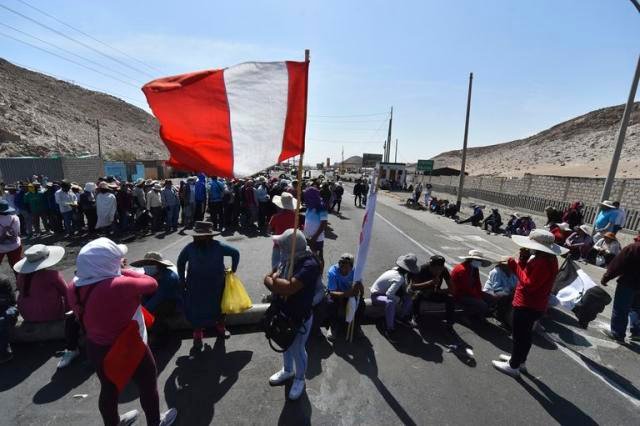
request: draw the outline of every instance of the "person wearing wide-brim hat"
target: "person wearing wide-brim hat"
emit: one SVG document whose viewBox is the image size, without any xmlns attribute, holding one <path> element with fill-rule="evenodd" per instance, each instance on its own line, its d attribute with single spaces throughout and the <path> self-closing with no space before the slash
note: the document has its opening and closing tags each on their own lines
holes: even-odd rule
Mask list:
<svg viewBox="0 0 640 426">
<path fill-rule="evenodd" d="M 588 262 L 594 263 L 598 266 L 606 266 L 622 249 L 620 243 L 617 239 L 616 235 L 612 232 L 605 232 L 600 239 L 595 242 L 587 258 Z"/>
<path fill-rule="evenodd" d="M 547 308 L 549 298 L 559 269 L 557 256 L 566 254 L 569 250 L 556 244 L 554 235 L 547 230 L 535 229 L 527 236 L 512 236 L 512 240 L 520 247 L 519 259 L 509 258 L 508 263 L 509 267 L 518 278 L 513 301 L 513 316 L 512 325 L 513 347 L 511 355 L 501 354 L 498 360 L 492 361 L 493 366 L 499 371 L 514 377 L 519 377 L 521 371 L 525 370 L 524 365 L 531 347 L 534 323 L 541 318 Z"/>
<path fill-rule="evenodd" d="M 574 232 L 565 240 L 564 246 L 569 249 L 571 258 L 575 259 L 584 258 L 586 259 L 593 245 L 593 239 L 591 235 L 591 230 L 589 226 L 583 224 L 575 227 Z"/>
<path fill-rule="evenodd" d="M 20 230 L 21 226 L 19 217 L 16 213 L 16 209 L 11 206 L 7 200 L 0 199 L 0 265 L 6 255 L 10 266 L 13 267 L 22 257 L 22 244 L 20 236 Z"/>
<path fill-rule="evenodd" d="M 111 233 L 115 230 L 115 217 L 117 210 L 117 200 L 110 185 L 106 182 L 100 182 L 98 186 L 98 193 L 96 196 L 96 211 L 97 217 L 96 228 L 99 232 L 101 230 Z"/>
<path fill-rule="evenodd" d="M 489 294 L 482 291 L 482 286 L 480 281 L 479 268 L 491 265 L 492 261 L 484 255 L 483 251 L 477 250 L 470 250 L 467 255 L 458 257 L 463 261 L 453 267 L 451 274 L 451 292 L 455 301 L 462 306 L 466 315 L 472 318 L 484 318 L 487 314 L 494 303 L 494 298 Z"/>
<path fill-rule="evenodd" d="M 224 260 L 226 256 L 231 257 L 231 271 L 236 272 L 240 258 L 239 251 L 223 242 L 212 239 L 219 233 L 214 232 L 212 222 L 196 221 L 193 229 L 188 232 L 193 238 L 193 242 L 186 245 L 179 255 L 177 263 L 179 278 L 185 289 L 184 295 L 185 315 L 194 328 L 193 337 L 194 350 L 202 349 L 203 330 L 205 327 L 214 326 L 218 337 L 228 338 L 229 334 L 226 330 L 223 316 L 221 312 L 221 302 L 225 281 L 225 265 Z"/>
<path fill-rule="evenodd" d="M 289 192 L 284 192 L 280 195 L 277 195 L 272 198 L 272 203 L 278 208 L 278 212 L 272 216 L 269 222 L 269 228 L 272 235 L 281 235 L 288 229 L 294 228 L 295 224 L 295 212 L 298 202 Z M 280 251 L 276 241 L 274 241 L 273 245 L 271 261 L 272 269 L 275 269 L 279 263 L 279 259 Z"/>
<path fill-rule="evenodd" d="M 617 217 L 619 213 L 616 207 L 613 202 L 609 200 L 605 200 L 598 205 L 600 205 L 600 209 L 594 222 L 594 228 L 596 233 L 598 234 L 595 239 L 599 239 L 606 232 L 615 231 L 615 226 Z"/>
<path fill-rule="evenodd" d="M 407 289 L 410 274 L 415 274 L 419 272 L 418 260 L 416 255 L 412 253 L 408 253 L 397 258 L 395 267 L 385 272 L 379 276 L 370 288 L 372 304 L 378 306 L 382 306 L 385 311 L 385 336 L 392 341 L 396 339 L 394 336 L 396 319 L 403 324 L 407 324 L 409 320 L 412 309 L 412 299 Z"/>
</svg>

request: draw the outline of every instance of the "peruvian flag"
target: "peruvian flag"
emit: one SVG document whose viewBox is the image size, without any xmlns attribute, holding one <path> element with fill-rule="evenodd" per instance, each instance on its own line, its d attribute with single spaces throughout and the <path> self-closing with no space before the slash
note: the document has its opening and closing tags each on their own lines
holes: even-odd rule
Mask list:
<svg viewBox="0 0 640 426">
<path fill-rule="evenodd" d="M 142 88 L 150 107 L 160 123 L 160 134 L 170 153 L 168 164 L 175 168 L 226 177 L 246 177 L 304 152 L 307 98 L 308 62 L 287 62 L 249 62 L 219 70 L 210 70 L 157 79 L 146 84 Z"/>
<path fill-rule="evenodd" d="M 126 327 L 116 340 L 103 360 L 103 369 L 105 376 L 117 387 L 119 394 L 131 379 L 143 358 L 147 350 L 147 327 L 151 327 L 154 321 L 153 315 L 146 310 L 143 306 L 139 306 L 134 315 Z"/>
</svg>

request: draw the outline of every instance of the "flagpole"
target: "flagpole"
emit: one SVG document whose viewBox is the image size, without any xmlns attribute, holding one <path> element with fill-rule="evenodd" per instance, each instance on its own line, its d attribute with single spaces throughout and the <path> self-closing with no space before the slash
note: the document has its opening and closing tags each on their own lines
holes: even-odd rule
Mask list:
<svg viewBox="0 0 640 426">
<path fill-rule="evenodd" d="M 304 150 L 306 142 L 307 105 L 308 95 L 308 68 L 310 60 L 310 50 L 305 48 L 305 62 L 307 66 L 307 77 L 305 81 L 305 110 L 304 115 L 303 138 L 303 149 L 299 156 L 297 175 L 297 179 L 298 183 L 296 189 L 296 193 L 297 203 L 295 211 L 294 226 L 294 235 L 298 232 L 299 223 L 300 207 L 302 203 L 302 188 L 303 166 L 303 162 Z M 288 273 L 288 280 L 291 280 L 293 273 L 293 267 L 296 245 L 296 238 L 294 238 L 292 243 L 290 256 L 291 264 Z"/>
</svg>

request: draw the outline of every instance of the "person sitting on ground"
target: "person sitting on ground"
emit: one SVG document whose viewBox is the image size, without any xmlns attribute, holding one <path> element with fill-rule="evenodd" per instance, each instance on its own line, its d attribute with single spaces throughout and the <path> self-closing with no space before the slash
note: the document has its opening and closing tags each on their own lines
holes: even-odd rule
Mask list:
<svg viewBox="0 0 640 426">
<path fill-rule="evenodd" d="M 480 280 L 479 268 L 488 266 L 492 263 L 480 250 L 470 250 L 468 255 L 459 257 L 463 261 L 454 267 L 451 272 L 451 292 L 456 303 L 460 304 L 463 308 L 466 315 L 473 319 L 486 317 L 490 310 L 494 307 L 494 297 L 488 293 L 483 292 Z"/>
<path fill-rule="evenodd" d="M 305 388 L 305 378 L 308 359 L 305 347 L 312 328 L 313 320 L 313 314 L 312 305 L 318 282 L 321 277 L 321 268 L 318 260 L 308 249 L 305 236 L 300 230 L 288 229 L 283 234 L 272 237 L 281 250 L 280 261 L 277 271 L 268 274 L 264 279 L 264 284 L 275 296 L 274 302 L 281 312 L 300 325 L 294 341 L 283 354 L 283 368 L 270 377 L 269 384 L 273 386 L 283 385 L 290 380 L 294 379 L 288 395 L 290 400 L 297 400 L 302 394 Z M 295 253 L 291 259 L 291 252 L 295 240 Z M 293 272 L 289 273 L 292 268 Z"/>
<path fill-rule="evenodd" d="M 614 233 L 612 232 L 606 232 L 601 239 L 595 242 L 588 256 L 588 261 L 598 266 L 607 266 L 613 258 L 621 251 L 621 246 Z"/>
<path fill-rule="evenodd" d="M 590 251 L 593 245 L 593 240 L 591 236 L 591 231 L 588 226 L 583 224 L 575 228 L 575 231 L 566 240 L 564 246 L 569 249 L 571 258 L 576 259 L 587 259 Z"/>
<path fill-rule="evenodd" d="M 484 221 L 484 227 L 485 231 L 489 231 L 495 233 L 500 233 L 500 228 L 503 224 L 502 221 L 501 216 L 498 209 L 494 208 L 491 213 Z"/>
<path fill-rule="evenodd" d="M 194 328 L 193 335 L 193 350 L 200 351 L 203 347 L 204 327 L 214 326 L 218 337 L 229 338 L 231 334 L 225 329 L 224 317 L 221 311 L 221 303 L 225 282 L 225 268 L 224 257 L 231 257 L 232 262 L 231 271 L 235 273 L 239 264 L 240 254 L 237 249 L 213 238 L 217 234 L 213 230 L 213 226 L 211 222 L 196 221 L 190 234 L 193 238 L 193 242 L 184 247 L 178 258 L 177 264 L 180 281 L 184 287 L 184 304 L 186 317 Z"/>
<path fill-rule="evenodd" d="M 83 246 L 78 254 L 76 262 L 76 274 L 73 280 L 73 287 L 69 288 L 68 297 L 71 305 L 86 333 L 86 348 L 87 356 L 95 368 L 100 383 L 99 410 L 105 425 L 132 424 L 137 419 L 138 411 L 132 410 L 119 417 L 118 410 L 118 388 L 107 375 L 105 371 L 105 360 L 109 355 L 116 356 L 112 350 L 117 342 L 122 341 L 132 320 L 140 320 L 139 325 L 144 331 L 144 323 L 140 324 L 142 315 L 140 304 L 141 297 L 156 292 L 157 282 L 152 278 L 129 269 L 122 269 L 126 262 L 127 246 L 119 245 L 106 238 L 98 238 Z M 144 351 L 137 367 L 131 378 L 137 385 L 141 403 L 148 425 L 168 426 L 173 424 L 177 414 L 175 409 L 171 409 L 160 416 L 156 362 L 143 336 Z"/>
<path fill-rule="evenodd" d="M 546 216 L 547 218 L 547 222 L 545 225 L 557 224 L 563 221 L 562 216 L 563 216 L 562 212 L 551 206 L 547 206 L 545 209 Z"/>
<path fill-rule="evenodd" d="M 10 334 L 18 319 L 18 311 L 16 307 L 16 302 L 15 293 L 10 279 L 5 274 L 0 274 L 0 365 L 9 362 L 13 357 L 13 353 L 9 341 Z"/>
<path fill-rule="evenodd" d="M 520 224 L 520 214 L 516 212 L 515 212 L 511 214 L 509 219 L 505 228 L 505 234 L 506 236 L 510 236 L 517 233 L 517 229 L 519 228 Z"/>
<path fill-rule="evenodd" d="M 511 270 L 508 265 L 509 256 L 503 256 L 493 269 L 490 271 L 489 276 L 483 287 L 483 291 L 493 296 L 496 304 L 496 319 L 505 324 L 510 325 L 510 315 L 513 296 L 517 282 L 517 277 Z"/>
<path fill-rule="evenodd" d="M 528 236 L 532 230 L 536 229 L 535 223 L 529 214 L 521 217 L 517 228 L 515 234 L 523 236 Z"/>
<path fill-rule="evenodd" d="M 168 260 L 164 259 L 160 253 L 152 251 L 146 253 L 143 259 L 131 263 L 131 267 L 143 268 L 144 274 L 153 278 L 157 281 L 158 287 L 156 291 L 143 297 L 143 306 L 156 317 L 151 330 L 152 335 L 161 338 L 165 337 L 169 331 L 169 326 L 168 321 L 182 306 L 182 297 L 183 289 L 180 284 L 176 266 Z"/>
<path fill-rule="evenodd" d="M 568 209 L 564 213 L 562 217 L 562 222 L 567 222 L 572 230 L 579 226 L 583 224 L 583 215 L 582 210 L 584 206 L 582 202 L 578 201 L 572 203 Z"/>
<path fill-rule="evenodd" d="M 571 229 L 567 223 L 550 223 L 549 226 L 549 231 L 554 235 L 556 244 L 564 246 L 566 240 L 572 233 Z"/>
<path fill-rule="evenodd" d="M 439 255 L 435 255 L 430 258 L 428 263 L 421 265 L 418 273 L 412 275 L 409 290 L 412 296 L 413 320 L 415 324 L 420 318 L 420 306 L 422 301 L 434 303 L 444 303 L 445 307 L 445 322 L 448 327 L 452 326 L 454 322 L 454 317 L 455 305 L 452 297 L 448 289 L 450 288 L 450 275 L 448 270 L 445 265 L 445 258 Z M 441 289 L 444 281 L 447 285 L 447 289 Z"/>
<path fill-rule="evenodd" d="M 457 221 L 456 222 L 460 224 L 469 223 L 469 222 L 474 226 L 480 226 L 481 223 L 484 218 L 483 207 L 478 205 L 473 205 L 472 208 L 473 208 L 473 212 L 471 216 L 465 220 Z"/>
<path fill-rule="evenodd" d="M 340 258 L 337 264 L 330 267 L 327 274 L 327 318 L 330 325 L 327 335 L 328 341 L 335 341 L 337 335 L 342 329 L 341 325 L 345 324 L 345 319 L 347 304 L 350 297 L 355 297 L 357 304 L 354 320 L 354 335 L 362 335 L 360 325 L 364 316 L 365 303 L 363 297 L 364 293 L 364 289 L 361 282 L 354 282 L 354 255 L 345 252 Z"/>
<path fill-rule="evenodd" d="M 443 209 L 444 213 L 443 213 L 445 217 L 453 219 L 456 219 L 458 216 L 458 208 L 456 204 L 448 201 L 449 200 L 445 200 L 444 203 Z"/>
<path fill-rule="evenodd" d="M 498 360 L 491 361 L 495 369 L 503 373 L 515 377 L 519 377 L 521 372 L 526 372 L 525 362 L 531 349 L 534 325 L 543 315 L 547 308 L 548 302 L 558 271 L 558 263 L 557 256 L 565 254 L 569 251 L 554 243 L 554 235 L 545 230 L 533 230 L 528 237 L 522 236 L 512 236 L 513 241 L 521 247 L 518 260 L 510 258 L 508 262 L 509 267 L 518 278 L 513 300 L 512 339 L 513 348 L 511 355 L 501 354 Z"/>
<path fill-rule="evenodd" d="M 617 218 L 618 214 L 615 206 L 613 202 L 608 200 L 606 200 L 600 203 L 600 210 L 595 220 L 594 224 L 596 235 L 594 235 L 594 241 L 598 240 L 607 232 L 614 232 L 615 222 Z"/>
<path fill-rule="evenodd" d="M 424 202 L 425 206 L 428 206 L 430 202 L 431 198 L 432 190 L 432 186 L 431 184 L 427 184 L 424 191 Z"/>
<path fill-rule="evenodd" d="M 411 253 L 399 257 L 396 261 L 396 266 L 380 275 L 370 288 L 372 305 L 376 306 L 380 306 L 384 307 L 385 315 L 385 336 L 391 341 L 395 341 L 395 325 L 396 319 L 403 324 L 408 324 L 412 308 L 412 300 L 407 288 L 409 274 L 417 274 L 419 271 L 416 254 Z"/>
</svg>

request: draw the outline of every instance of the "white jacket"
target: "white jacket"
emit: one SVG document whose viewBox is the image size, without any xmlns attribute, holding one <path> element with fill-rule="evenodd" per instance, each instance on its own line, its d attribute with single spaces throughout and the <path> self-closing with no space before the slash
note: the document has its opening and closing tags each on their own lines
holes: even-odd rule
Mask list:
<svg viewBox="0 0 640 426">
<path fill-rule="evenodd" d="M 111 193 L 99 193 L 96 197 L 96 205 L 97 219 L 96 228 L 102 228 L 106 227 L 111 226 L 114 221 L 115 216 L 117 207 L 117 203 L 115 195 Z"/>
</svg>

